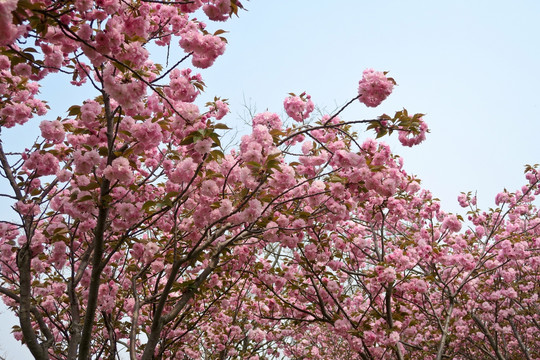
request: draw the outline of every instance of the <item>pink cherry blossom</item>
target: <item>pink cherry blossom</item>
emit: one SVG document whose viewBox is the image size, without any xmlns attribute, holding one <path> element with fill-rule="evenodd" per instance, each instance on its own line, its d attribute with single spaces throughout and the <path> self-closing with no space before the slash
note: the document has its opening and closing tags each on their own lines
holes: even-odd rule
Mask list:
<svg viewBox="0 0 540 360">
<path fill-rule="evenodd" d="M 32 153 L 24 163 L 24 167 L 29 170 L 35 170 L 37 176 L 51 175 L 55 174 L 59 168 L 58 159 L 52 154 L 47 152 L 43 153 L 36 151 Z"/>
<path fill-rule="evenodd" d="M 291 96 L 287 97 L 284 101 L 284 107 L 287 114 L 296 121 L 301 122 L 308 118 L 310 114 L 314 109 L 314 104 L 311 100 L 311 96 L 304 93 L 300 96 Z"/>
<path fill-rule="evenodd" d="M 259 125 L 263 125 L 268 127 L 271 129 L 280 129 L 282 126 L 282 122 L 278 115 L 274 113 L 268 112 L 263 112 L 265 113 L 260 113 L 255 116 L 252 121 L 253 122 L 253 126 Z"/>
<path fill-rule="evenodd" d="M 283 101 L 286 114 L 296 122 L 289 124 L 271 110 L 252 116 L 252 125 L 236 144 L 225 145 L 223 130 L 235 125 L 225 117 L 229 111 L 228 101 L 216 95 L 182 58 L 201 68 L 209 67 L 225 52 L 227 32 L 203 21 L 225 21 L 243 7 L 239 0 L 150 1 L 80 0 L 64 2 L 0 1 L 0 48 L 0 88 L 4 101 L 0 103 L 0 126 L 39 126 L 27 121 L 48 111 L 39 97 L 40 83 L 55 71 L 71 73 L 64 82 L 79 86 L 87 82 L 90 99 L 57 111 L 66 117 L 39 123 L 40 139 L 20 138 L 28 149 L 19 154 L 0 146 L 0 158 L 7 187 L 1 193 L 16 214 L 0 222 L 0 285 L 3 302 L 18 315 L 22 331 L 13 333 L 38 358 L 112 358 L 125 354 L 132 359 L 221 357 L 255 359 L 277 358 L 352 359 L 417 359 L 536 358 L 540 332 L 537 325 L 540 219 L 536 197 L 540 194 L 538 166 L 527 166 L 524 184 L 515 191 L 505 190 L 495 197 L 497 208 L 482 211 L 471 193 L 462 193 L 457 201 L 467 209 L 466 218 L 446 212 L 430 191 L 420 187 L 420 180 L 406 172 L 406 163 L 385 144 L 365 137 L 360 124 L 375 130 L 378 137 L 398 130 L 401 144 L 409 147 L 423 141 L 428 130 L 421 113 L 410 116 L 406 110 L 365 120 L 338 116 L 344 111 L 314 116 L 310 95 L 292 95 Z M 367 69 L 359 86 L 359 101 L 375 107 L 391 93 L 394 82 L 383 73 Z M 159 65 L 153 58 L 168 58 Z"/>
<path fill-rule="evenodd" d="M 128 159 L 124 157 L 120 157 L 112 161 L 111 165 L 107 166 L 103 173 L 106 178 L 112 182 L 118 181 L 122 184 L 128 184 L 132 182 L 133 178 L 133 169 L 132 169 Z"/>
<path fill-rule="evenodd" d="M 53 121 L 42 121 L 39 126 L 41 131 L 42 136 L 46 139 L 51 141 L 55 143 L 60 143 L 64 140 L 65 134 L 62 123 L 57 120 Z"/>
<path fill-rule="evenodd" d="M 402 145 L 406 146 L 411 147 L 420 143 L 425 140 L 425 135 L 428 129 L 426 122 L 421 121 L 418 131 L 417 129 L 415 134 L 410 131 L 404 130 L 399 130 L 399 140 Z"/>
<path fill-rule="evenodd" d="M 391 79 L 387 78 L 383 72 L 375 71 L 372 69 L 368 69 L 363 71 L 363 76 L 359 83 L 359 100 L 367 106 L 372 107 L 376 107 L 390 95 L 393 89 L 394 83 Z"/>
<path fill-rule="evenodd" d="M 12 13 L 17 7 L 18 0 L 4 0 L 0 2 L 0 45 L 7 45 L 13 42 L 18 32 L 16 27 L 13 23 L 13 17 Z"/>
</svg>

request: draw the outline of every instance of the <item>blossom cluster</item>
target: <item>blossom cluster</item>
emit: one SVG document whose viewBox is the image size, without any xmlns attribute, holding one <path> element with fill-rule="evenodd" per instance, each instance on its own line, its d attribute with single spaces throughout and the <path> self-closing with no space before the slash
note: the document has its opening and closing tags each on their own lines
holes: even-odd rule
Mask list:
<svg viewBox="0 0 540 360">
<path fill-rule="evenodd" d="M 370 107 L 376 107 L 390 95 L 394 86 L 394 81 L 391 79 L 386 77 L 385 73 L 373 70 L 374 69 L 367 69 L 363 71 L 363 76 L 359 83 L 359 101 Z"/>
<path fill-rule="evenodd" d="M 215 21 L 227 20 L 242 5 L 236 0 L 151 1 L 79 0 L 58 2 L 0 0 L 0 70 L 0 126 L 12 127 L 46 111 L 45 104 L 36 99 L 39 80 L 56 71 L 71 72 L 73 85 L 93 82 L 96 97 L 70 107 L 65 118 L 40 121 L 41 138 L 19 156 L 0 151 L 3 172 L 13 191 L 2 195 L 13 200 L 20 222 L 0 222 L 0 280 L 2 300 L 18 314 L 26 333 L 16 330 L 13 335 L 26 343 L 37 358 L 64 358 L 79 350 L 81 358 L 115 357 L 124 350 L 133 358 L 204 358 L 214 356 L 251 359 L 274 358 L 353 359 L 436 358 L 433 348 L 444 358 L 499 358 L 498 352 L 513 358 L 535 358 L 540 332 L 537 325 L 540 219 L 534 198 L 540 193 L 538 169 L 527 168 L 526 185 L 514 192 L 503 191 L 495 197 L 497 209 L 480 212 L 471 194 L 461 194 L 459 204 L 469 207 L 468 219 L 445 213 L 430 192 L 421 188 L 419 180 L 405 171 L 402 160 L 376 139 L 359 139 L 357 125 L 366 122 L 381 136 L 396 130 L 403 145 L 412 146 L 424 140 L 427 127 L 420 113 L 410 118 L 404 109 L 393 118 L 348 122 L 334 113 L 316 119 L 310 95 L 291 95 L 284 100 L 285 113 L 297 122 L 290 126 L 272 111 L 254 114 L 250 131 L 241 138 L 238 148 L 227 151 L 221 141 L 229 108 L 226 100 L 215 96 L 202 111 L 196 103 L 205 88 L 202 76 L 183 66 L 181 58 L 161 66 L 151 60 L 147 45 L 171 46 L 177 42 L 196 67 L 209 67 L 226 48 L 222 29 L 210 34 L 205 23 L 192 17 L 194 12 Z M 359 86 L 359 101 L 377 107 L 392 91 L 394 82 L 383 73 L 367 69 Z M 18 47 L 25 36 L 35 39 L 35 49 Z M 502 340 L 492 345 L 493 336 Z"/>
<path fill-rule="evenodd" d="M 314 109 L 314 104 L 311 99 L 311 96 L 304 93 L 299 96 L 293 95 L 287 97 L 284 101 L 284 107 L 287 114 L 289 116 L 296 121 L 301 122 L 308 118 Z"/>
<path fill-rule="evenodd" d="M 7 45 L 13 42 L 18 32 L 17 26 L 13 25 L 13 17 L 12 13 L 17 7 L 18 0 L 7 0 L 0 2 L 0 46 Z"/>
<path fill-rule="evenodd" d="M 25 64 L 21 63 L 12 68 L 10 59 L 4 55 L 0 55 L 0 98 L 2 101 L 0 105 L 0 126 L 8 128 L 18 125 L 24 124 L 35 115 L 44 115 L 47 111 L 47 107 L 44 101 L 35 98 L 39 90 L 39 86 L 37 82 L 30 81 L 31 73 L 26 70 Z"/>
<path fill-rule="evenodd" d="M 418 127 L 415 131 L 407 130 L 399 130 L 398 138 L 400 142 L 403 146 L 411 147 L 419 144 L 426 139 L 426 132 L 428 131 L 428 127 L 427 123 L 420 119 L 420 123 Z"/>
</svg>

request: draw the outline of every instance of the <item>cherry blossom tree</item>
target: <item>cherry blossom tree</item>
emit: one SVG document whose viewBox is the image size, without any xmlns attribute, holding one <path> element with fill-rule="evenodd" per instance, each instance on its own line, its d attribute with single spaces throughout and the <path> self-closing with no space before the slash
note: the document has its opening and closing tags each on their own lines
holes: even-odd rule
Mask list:
<svg viewBox="0 0 540 360">
<path fill-rule="evenodd" d="M 407 174 L 388 146 L 371 139 L 359 139 L 357 132 L 362 126 L 375 132 L 377 138 L 396 133 L 404 146 L 414 146 L 424 140 L 427 127 L 422 114 L 410 114 L 405 110 L 371 119 L 349 121 L 339 118 L 345 108 L 359 102 L 375 108 L 391 94 L 395 82 L 387 73 L 366 69 L 353 98 L 333 114 L 313 116 L 314 104 L 308 93 L 291 94 L 283 102 L 289 122 L 271 111 L 253 115 L 251 132 L 243 136 L 237 148 L 226 152 L 220 145 L 229 110 L 227 101 L 218 97 L 203 105 L 198 98 L 205 89 L 203 78 L 193 68 L 209 68 L 226 49 L 223 29 L 211 33 L 200 17 L 219 22 L 239 14 L 243 6 L 238 0 L 184 1 L 127 0 L 9 0 L 0 2 L 0 129 L 31 125 L 33 116 L 46 116 L 48 105 L 38 98 L 40 81 L 58 71 L 72 75 L 71 85 L 90 87 L 96 96 L 69 107 L 67 117 L 40 121 L 41 137 L 21 153 L 8 152 L 0 142 L 1 173 L 11 189 L 1 196 L 11 200 L 18 219 L 0 221 L 0 290 L 4 303 L 19 316 L 20 324 L 14 328 L 14 336 L 26 344 L 35 359 L 113 359 L 127 353 L 130 359 L 313 358 L 317 359 L 450 358 L 538 359 L 538 212 L 533 201 L 538 192 L 538 170 L 527 168 L 528 185 L 518 192 L 498 194 L 498 208 L 481 213 L 471 195 L 463 194 L 459 201 L 470 208 L 471 229 L 463 230 L 463 218 L 444 213 L 428 191 L 421 189 L 419 180 Z M 149 49 L 179 46 L 187 54 L 168 67 L 150 61 Z"/>
<path fill-rule="evenodd" d="M 334 215 L 322 222 L 289 226 L 286 231 L 301 239 L 299 243 L 275 253 L 272 258 L 259 260 L 264 272 L 255 275 L 259 297 L 273 299 L 272 306 L 259 301 L 259 316 L 270 321 L 288 322 L 289 326 L 276 332 L 276 336 L 284 336 L 284 350 L 290 358 L 338 358 L 378 359 L 382 358 L 475 359 L 538 359 L 540 348 L 538 342 L 539 230 L 538 208 L 534 204 L 535 195 L 539 194 L 539 172 L 530 166 L 527 171 L 528 184 L 514 193 L 503 192 L 496 197 L 498 208 L 483 212 L 476 208 L 476 199 L 469 194 L 462 194 L 459 199 L 463 206 L 470 207 L 469 216 L 471 228 L 462 231 L 463 221 L 461 217 L 444 213 L 429 192 L 420 189 L 417 181 L 402 172 L 392 177 L 395 181 L 393 192 L 375 191 L 368 186 L 354 198 L 341 187 L 341 177 L 331 194 L 318 204 L 330 203 L 340 193 L 342 203 L 358 204 L 358 209 L 347 209 L 347 216 L 340 218 Z M 376 175 L 396 169 L 388 150 L 380 146 L 371 148 L 384 156 L 385 168 Z"/>
</svg>

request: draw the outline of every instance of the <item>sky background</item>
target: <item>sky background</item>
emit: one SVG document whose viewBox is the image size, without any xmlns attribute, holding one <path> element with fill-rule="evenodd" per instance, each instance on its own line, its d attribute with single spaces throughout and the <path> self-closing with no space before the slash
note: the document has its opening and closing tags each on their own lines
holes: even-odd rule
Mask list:
<svg viewBox="0 0 540 360">
<path fill-rule="evenodd" d="M 422 185 L 441 200 L 443 209 L 450 212 L 461 212 L 456 200 L 461 191 L 477 191 L 480 207 L 487 208 L 494 205 L 493 197 L 504 188 L 515 190 L 524 184 L 523 170 L 525 164 L 540 163 L 539 137 L 540 133 L 540 1 L 513 1 L 483 0 L 423 1 L 383 0 L 377 1 L 253 0 L 244 4 L 248 11 L 226 23 L 208 23 L 209 30 L 224 28 L 229 43 L 227 50 L 212 68 L 201 71 L 208 90 L 201 96 L 202 104 L 216 96 L 229 99 L 232 113 L 222 121 L 242 133 L 249 131 L 243 122 L 249 118 L 246 107 L 257 112 L 269 110 L 284 115 L 282 103 L 289 92 L 307 92 L 322 111 L 330 113 L 357 95 L 358 82 L 366 68 L 389 72 L 398 84 L 391 96 L 376 109 L 369 109 L 357 101 L 341 116 L 345 120 L 369 119 L 384 113 L 392 114 L 405 107 L 411 113 L 423 113 L 431 131 L 425 142 L 412 148 L 401 147 L 396 136 L 384 139 L 404 161 L 404 169 L 422 179 Z M 51 110 L 45 118 L 66 117 L 66 108 L 96 95 L 85 88 L 67 88 L 61 77 L 49 77 L 42 90 L 42 97 L 50 102 Z M 8 148 L 28 147 L 39 133 L 36 129 L 39 122 L 36 118 L 23 128 L 4 131 L 3 138 Z M 10 324 L 0 327 L 0 354 L 9 359 L 30 359 L 29 355 L 10 340 Z M 16 321 L 4 308 L 0 308 L 2 324 Z M 179 49 L 171 49 L 170 63 L 184 56 Z M 373 133 L 361 133 L 362 138 L 373 137 Z M 158 62 L 164 58 L 156 54 Z"/>
</svg>

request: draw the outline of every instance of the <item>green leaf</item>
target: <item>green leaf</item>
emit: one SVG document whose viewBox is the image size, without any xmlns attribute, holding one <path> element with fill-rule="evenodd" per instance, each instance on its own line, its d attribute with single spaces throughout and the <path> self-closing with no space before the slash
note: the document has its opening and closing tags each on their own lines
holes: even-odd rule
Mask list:
<svg viewBox="0 0 540 360">
<path fill-rule="evenodd" d="M 80 108 L 81 110 L 81 107 L 77 105 L 72 105 L 68 110 L 68 115 L 71 116 L 76 116 L 80 114 L 81 113 Z"/>
<path fill-rule="evenodd" d="M 217 161 L 217 159 L 221 159 L 225 157 L 223 152 L 217 149 L 210 152 L 211 156 L 213 156 Z"/>
<path fill-rule="evenodd" d="M 219 135 L 217 133 L 213 133 L 208 136 L 214 141 L 214 142 L 217 146 L 221 146 L 221 141 L 220 143 Z"/>
<path fill-rule="evenodd" d="M 88 184 L 89 185 L 79 187 L 80 190 L 84 191 L 88 191 L 96 189 L 100 187 L 100 185 L 96 182 Z"/>
<path fill-rule="evenodd" d="M 261 166 L 262 165 L 258 163 L 253 161 L 249 161 L 251 162 L 248 162 L 245 164 L 256 168 L 260 168 Z"/>
<path fill-rule="evenodd" d="M 181 145 L 188 145 L 193 143 L 194 141 L 194 137 L 193 133 L 184 138 L 180 144 Z"/>
<path fill-rule="evenodd" d="M 86 201 L 91 200 L 93 199 L 92 195 L 86 195 L 82 197 L 78 199 L 77 198 L 77 202 L 82 202 Z"/>
<path fill-rule="evenodd" d="M 173 204 L 172 199 L 171 199 L 167 197 L 165 199 L 164 197 L 162 204 L 168 207 L 171 207 Z"/>
<path fill-rule="evenodd" d="M 287 135 L 286 133 L 278 129 L 273 129 L 268 132 L 274 137 L 275 136 L 282 136 Z"/>
<path fill-rule="evenodd" d="M 272 160 L 277 158 L 281 156 L 282 154 L 278 152 L 279 153 L 272 154 L 267 157 L 268 160 Z"/>
<path fill-rule="evenodd" d="M 377 172 L 383 170 L 384 168 L 385 167 L 381 165 L 377 165 L 375 166 L 370 166 L 370 170 L 373 172 Z"/>
<path fill-rule="evenodd" d="M 220 129 L 227 130 L 232 129 L 226 125 L 222 123 L 216 123 L 214 126 L 215 129 Z"/>
<path fill-rule="evenodd" d="M 266 168 L 269 169 L 280 169 L 280 162 L 277 160 L 273 159 L 266 161 Z"/>
<path fill-rule="evenodd" d="M 196 280 L 194 279 L 190 280 L 188 280 L 183 282 L 180 284 L 179 285 L 180 289 L 185 290 L 190 289 L 194 289 L 194 285 Z"/>
<path fill-rule="evenodd" d="M 113 66 L 117 68 L 117 69 L 123 73 L 124 73 L 128 70 L 126 66 L 123 64 L 119 62 L 112 62 Z"/>
<path fill-rule="evenodd" d="M 149 200 L 151 201 L 147 201 L 143 204 L 142 209 L 146 211 L 150 209 L 150 208 L 155 206 L 158 203 L 155 201 Z"/>
<path fill-rule="evenodd" d="M 377 139 L 382 137 L 386 135 L 387 133 L 388 132 L 384 129 L 380 129 L 378 132 L 376 137 Z"/>
<path fill-rule="evenodd" d="M 201 91 L 204 91 L 204 83 L 200 82 L 195 82 L 193 85 L 198 89 Z"/>
</svg>

